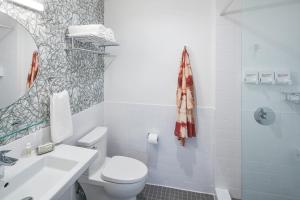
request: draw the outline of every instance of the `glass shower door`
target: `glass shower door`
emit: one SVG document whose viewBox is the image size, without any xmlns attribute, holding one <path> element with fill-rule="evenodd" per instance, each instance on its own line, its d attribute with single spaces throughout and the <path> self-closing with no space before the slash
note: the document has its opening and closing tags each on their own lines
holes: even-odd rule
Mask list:
<svg viewBox="0 0 300 200">
<path fill-rule="evenodd" d="M 244 82 L 242 84 L 242 200 L 300 200 L 300 0 L 243 0 L 242 11 L 242 70 Z"/>
</svg>

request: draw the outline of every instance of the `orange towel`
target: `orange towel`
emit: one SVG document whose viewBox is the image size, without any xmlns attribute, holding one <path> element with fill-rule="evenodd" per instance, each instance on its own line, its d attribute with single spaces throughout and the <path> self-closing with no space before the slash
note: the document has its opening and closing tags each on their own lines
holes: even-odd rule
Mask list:
<svg viewBox="0 0 300 200">
<path fill-rule="evenodd" d="M 189 55 L 185 47 L 182 53 L 182 58 L 179 72 L 176 98 L 177 112 L 177 117 L 175 130 L 175 134 L 180 142 L 184 146 L 186 137 L 195 137 L 196 135 L 194 116 L 195 101 L 194 94 L 194 87 L 193 80 L 192 71 L 189 58 Z"/>
</svg>

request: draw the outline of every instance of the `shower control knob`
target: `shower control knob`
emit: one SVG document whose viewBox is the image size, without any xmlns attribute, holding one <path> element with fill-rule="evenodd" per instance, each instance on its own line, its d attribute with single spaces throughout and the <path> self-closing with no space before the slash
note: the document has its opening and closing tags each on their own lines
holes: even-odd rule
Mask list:
<svg viewBox="0 0 300 200">
<path fill-rule="evenodd" d="M 254 118 L 256 121 L 258 123 L 262 125 L 266 126 L 270 125 L 274 123 L 276 118 L 275 113 L 271 108 L 265 107 L 261 107 L 257 109 L 254 114 Z"/>
</svg>

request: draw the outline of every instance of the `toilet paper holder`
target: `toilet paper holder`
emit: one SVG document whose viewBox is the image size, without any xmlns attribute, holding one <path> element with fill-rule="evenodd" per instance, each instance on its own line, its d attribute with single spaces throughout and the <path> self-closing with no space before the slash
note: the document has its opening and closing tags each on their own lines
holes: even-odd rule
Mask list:
<svg viewBox="0 0 300 200">
<path fill-rule="evenodd" d="M 154 133 L 148 132 L 147 134 L 147 138 L 149 138 L 150 134 L 157 134 L 158 136 L 158 133 Z"/>
<path fill-rule="evenodd" d="M 157 135 L 157 144 L 159 141 L 159 134 L 155 132 L 148 132 L 147 135 L 147 140 L 149 143 L 149 138 L 151 134 L 153 134 Z"/>
</svg>

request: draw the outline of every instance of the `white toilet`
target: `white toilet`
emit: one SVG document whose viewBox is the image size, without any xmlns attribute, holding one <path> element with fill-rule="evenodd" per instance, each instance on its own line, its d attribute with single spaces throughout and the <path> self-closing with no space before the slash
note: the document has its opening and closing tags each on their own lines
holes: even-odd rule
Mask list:
<svg viewBox="0 0 300 200">
<path fill-rule="evenodd" d="M 80 177 L 79 181 L 84 190 L 88 200 L 136 200 L 136 196 L 141 192 L 145 185 L 148 172 L 147 166 L 142 162 L 132 158 L 120 156 L 115 156 L 111 158 L 107 157 L 106 153 L 107 139 L 107 127 L 98 127 L 92 131 L 78 141 L 78 146 L 95 149 L 98 149 L 98 155 L 96 159 L 86 172 Z"/>
</svg>

